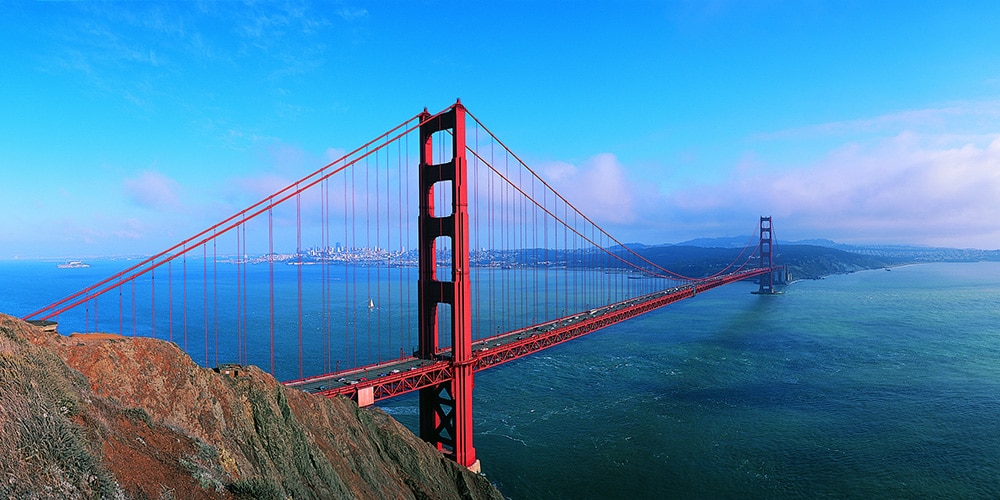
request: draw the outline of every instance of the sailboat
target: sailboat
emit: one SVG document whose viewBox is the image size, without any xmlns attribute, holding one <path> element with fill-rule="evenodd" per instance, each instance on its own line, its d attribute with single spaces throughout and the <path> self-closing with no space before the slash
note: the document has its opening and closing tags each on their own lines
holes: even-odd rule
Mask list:
<svg viewBox="0 0 1000 500">
<path fill-rule="evenodd" d="M 369 298 L 368 307 L 369 310 L 371 310 L 375 309 L 375 305 L 373 299 L 371 298 Z"/>
</svg>

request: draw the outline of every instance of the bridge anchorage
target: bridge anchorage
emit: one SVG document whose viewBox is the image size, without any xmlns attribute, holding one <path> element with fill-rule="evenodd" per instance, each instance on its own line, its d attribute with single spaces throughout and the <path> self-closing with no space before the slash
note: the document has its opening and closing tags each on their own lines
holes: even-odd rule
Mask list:
<svg viewBox="0 0 1000 500">
<path fill-rule="evenodd" d="M 417 391 L 419 436 L 459 464 L 476 471 L 481 467 L 473 443 L 473 390 L 475 373 L 531 354 L 732 282 L 759 279 L 756 293 L 773 294 L 784 269 L 775 265 L 775 243 L 770 216 L 760 218 L 759 233 L 728 266 L 709 276 L 688 277 L 663 268 L 607 232 L 556 191 L 458 101 L 439 113 L 421 112 L 360 147 L 239 212 L 149 258 L 24 317 L 45 322 L 59 319 L 68 331 L 101 331 L 161 338 L 176 343 L 206 367 L 254 364 L 266 368 L 287 386 L 328 397 L 344 396 L 362 405 Z M 420 148 L 415 170 L 411 168 L 410 143 Z M 276 246 L 295 247 L 294 253 L 278 253 Z M 416 236 L 411 235 L 409 223 L 416 219 Z"/>
</svg>

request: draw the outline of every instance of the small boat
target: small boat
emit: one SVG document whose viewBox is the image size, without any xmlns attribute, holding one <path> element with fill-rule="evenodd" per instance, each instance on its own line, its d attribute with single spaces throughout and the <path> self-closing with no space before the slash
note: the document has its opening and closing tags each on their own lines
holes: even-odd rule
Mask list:
<svg viewBox="0 0 1000 500">
<path fill-rule="evenodd" d="M 57 267 L 63 269 L 87 268 L 91 266 L 81 261 L 69 261 L 62 264 L 58 264 Z"/>
</svg>

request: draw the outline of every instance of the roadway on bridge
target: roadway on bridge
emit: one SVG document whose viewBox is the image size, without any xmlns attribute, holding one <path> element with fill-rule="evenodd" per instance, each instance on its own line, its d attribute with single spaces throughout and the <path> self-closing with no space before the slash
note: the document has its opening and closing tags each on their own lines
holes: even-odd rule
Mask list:
<svg viewBox="0 0 1000 500">
<path fill-rule="evenodd" d="M 751 278 L 771 272 L 770 267 L 731 273 L 649 294 L 480 340 L 473 342 L 474 371 L 479 371 L 522 357 L 611 325 L 726 284 Z M 447 382 L 451 379 L 450 349 L 443 349 L 432 359 L 409 357 L 353 369 L 286 382 L 287 386 L 330 397 L 341 395 L 353 399 L 363 405 L 369 405 L 379 400 Z"/>
</svg>

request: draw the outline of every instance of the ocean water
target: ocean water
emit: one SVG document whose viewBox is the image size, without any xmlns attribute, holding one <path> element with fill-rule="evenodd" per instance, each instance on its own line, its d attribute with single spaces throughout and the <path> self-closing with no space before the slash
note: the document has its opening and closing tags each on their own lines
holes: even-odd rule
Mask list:
<svg viewBox="0 0 1000 500">
<path fill-rule="evenodd" d="M 475 444 L 486 475 L 510 498 L 999 498 L 1000 489 L 1000 263 L 918 265 L 796 282 L 776 296 L 752 296 L 750 284 L 734 284 L 477 375 L 474 406 Z M 380 405 L 412 429 L 416 429 L 416 397 L 405 397 Z"/>
<path fill-rule="evenodd" d="M 750 295 L 753 285 L 738 282 L 525 358 L 477 374 L 474 405 L 475 445 L 486 475 L 510 498 L 1000 498 L 1000 262 L 918 265 L 796 282 L 774 297 Z M 122 268 L 122 262 L 95 263 L 91 269 L 55 270 L 55 263 L 0 261 L 0 311 L 19 316 Z M 383 409 L 414 430 L 417 424 L 416 396 L 410 395 L 379 403 Z M 194 328 L 189 351 L 197 361 L 207 352 Z M 281 267 L 278 287 L 290 292 L 297 275 Z M 396 306 L 401 312 L 411 300 L 408 286 L 385 293 L 402 295 Z M 276 346 L 289 356 L 295 345 L 285 335 Z M 164 337 L 162 310 L 156 335 Z M 191 323 L 202 324 L 195 311 Z"/>
</svg>

